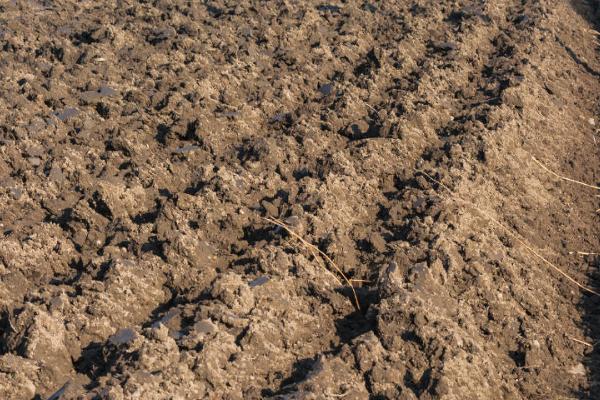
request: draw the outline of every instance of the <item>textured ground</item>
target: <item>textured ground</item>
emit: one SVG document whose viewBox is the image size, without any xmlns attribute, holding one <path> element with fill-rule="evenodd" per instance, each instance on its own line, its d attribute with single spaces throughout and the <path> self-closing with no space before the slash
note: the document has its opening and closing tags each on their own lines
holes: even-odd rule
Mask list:
<svg viewBox="0 0 600 400">
<path fill-rule="evenodd" d="M 0 1 L 0 399 L 445 399 L 600 399 L 600 300 L 562 275 L 542 257 L 583 285 L 600 287 L 599 257 L 578 252 L 600 252 L 600 191 L 556 178 L 534 161 L 533 156 L 554 172 L 594 185 L 600 184 L 600 56 L 594 24 L 600 17 L 598 2 L 555 0 L 321 1 Z M 353 282 L 359 305 L 340 277 L 324 271 L 324 259 L 263 217 L 276 217 L 331 258 Z"/>
</svg>

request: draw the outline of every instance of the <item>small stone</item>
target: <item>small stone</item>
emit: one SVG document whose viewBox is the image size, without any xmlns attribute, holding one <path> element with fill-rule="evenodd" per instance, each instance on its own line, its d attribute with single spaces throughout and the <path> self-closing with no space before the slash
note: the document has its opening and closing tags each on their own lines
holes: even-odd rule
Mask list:
<svg viewBox="0 0 600 400">
<path fill-rule="evenodd" d="M 323 85 L 319 88 L 319 90 L 324 96 L 326 96 L 330 95 L 333 91 L 333 86 L 331 83 L 328 83 Z"/>
<path fill-rule="evenodd" d="M 174 150 L 174 154 L 175 153 L 181 154 L 190 153 L 196 150 L 200 149 L 200 147 L 196 145 L 184 145 L 186 146 L 179 147 Z"/>
<path fill-rule="evenodd" d="M 106 86 L 101 86 L 98 92 L 100 95 L 105 96 L 114 96 L 118 93 L 113 88 Z"/>
<path fill-rule="evenodd" d="M 75 108 L 71 107 L 67 107 L 61 112 L 55 112 L 54 115 L 60 120 L 64 122 L 65 121 L 69 119 L 78 115 L 80 111 Z"/>
<path fill-rule="evenodd" d="M 122 328 L 109 338 L 110 343 L 116 346 L 129 343 L 135 339 L 136 333 L 133 329 L 129 328 Z"/>
<path fill-rule="evenodd" d="M 593 126 L 597 125 L 596 124 L 596 123 L 594 118 L 589 118 L 588 121 L 589 124 Z"/>
<path fill-rule="evenodd" d="M 255 287 L 260 286 L 266 283 L 270 280 L 270 277 L 266 276 L 261 276 L 251 281 L 249 284 L 250 287 Z"/>
<path fill-rule="evenodd" d="M 87 91 L 83 92 L 80 96 L 83 101 L 90 103 L 98 101 L 105 97 L 112 97 L 116 95 L 117 91 L 107 86 L 102 86 L 96 90 Z"/>
</svg>

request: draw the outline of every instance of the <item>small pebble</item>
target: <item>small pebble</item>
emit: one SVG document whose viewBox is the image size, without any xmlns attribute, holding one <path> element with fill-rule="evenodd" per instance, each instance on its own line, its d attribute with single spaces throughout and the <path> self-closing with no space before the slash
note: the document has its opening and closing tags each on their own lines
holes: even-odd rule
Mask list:
<svg viewBox="0 0 600 400">
<path fill-rule="evenodd" d="M 107 86 L 102 86 L 96 90 L 86 91 L 80 94 L 81 99 L 87 102 L 92 102 L 100 100 L 105 97 L 111 97 L 116 95 L 117 91 Z"/>
<path fill-rule="evenodd" d="M 58 119 L 64 122 L 70 118 L 77 116 L 79 112 L 76 108 L 68 107 L 61 112 L 60 113 L 56 112 L 54 114 Z"/>
<path fill-rule="evenodd" d="M 101 86 L 98 92 L 99 92 L 100 95 L 105 96 L 113 96 L 117 94 L 116 90 L 113 89 L 113 88 L 106 86 Z"/>
<path fill-rule="evenodd" d="M 183 154 L 192 152 L 196 150 L 200 149 L 200 147 L 196 145 L 186 145 L 175 149 L 174 152 L 174 153 Z"/>
<path fill-rule="evenodd" d="M 260 277 L 259 277 L 250 282 L 249 285 L 251 287 L 255 287 L 260 286 L 266 283 L 270 280 L 270 277 L 266 276 L 262 276 Z"/>
<path fill-rule="evenodd" d="M 319 89 L 320 92 L 325 96 L 327 96 L 331 94 L 333 90 L 333 85 L 329 83 L 322 85 Z"/>
<path fill-rule="evenodd" d="M 593 126 L 595 126 L 596 125 L 595 120 L 594 118 L 589 118 L 588 121 L 589 124 Z"/>
<path fill-rule="evenodd" d="M 109 338 L 110 343 L 116 346 L 123 344 L 129 343 L 135 339 L 136 334 L 134 330 L 130 328 L 122 328 Z"/>
</svg>

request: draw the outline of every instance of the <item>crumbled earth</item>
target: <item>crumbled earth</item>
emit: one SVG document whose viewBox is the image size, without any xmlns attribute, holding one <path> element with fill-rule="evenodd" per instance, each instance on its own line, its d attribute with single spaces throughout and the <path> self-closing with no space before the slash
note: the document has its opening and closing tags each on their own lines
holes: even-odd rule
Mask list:
<svg viewBox="0 0 600 400">
<path fill-rule="evenodd" d="M 592 185 L 600 185 L 600 55 L 598 51 L 600 5 L 594 1 L 525 0 L 303 1 L 141 1 L 5 0 L 0 5 L 0 399 L 447 399 L 600 399 L 600 304 L 598 292 L 600 257 L 600 191 L 554 176 L 550 171 Z M 306 243 L 316 246 L 350 279 L 359 302 L 335 266 Z M 282 220 L 294 234 L 266 219 Z"/>
</svg>

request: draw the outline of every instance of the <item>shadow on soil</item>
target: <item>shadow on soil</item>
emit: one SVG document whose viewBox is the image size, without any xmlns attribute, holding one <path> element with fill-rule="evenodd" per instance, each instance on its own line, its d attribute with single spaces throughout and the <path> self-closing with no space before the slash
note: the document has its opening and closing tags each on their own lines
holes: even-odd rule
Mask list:
<svg viewBox="0 0 600 400">
<path fill-rule="evenodd" d="M 595 399 L 600 398 L 600 310 L 600 298 L 596 296 L 583 295 L 581 302 L 581 306 L 583 310 L 583 320 L 584 328 L 588 337 L 592 339 L 593 348 L 587 354 L 585 362 L 589 377 L 588 377 L 590 385 L 589 393 L 579 395 L 581 399 Z M 593 27 L 598 30 L 600 27 L 600 1 L 596 0 L 572 0 L 571 5 L 577 13 L 586 18 Z M 591 260 L 594 273 L 590 278 L 593 283 L 593 287 L 596 291 L 600 290 L 600 257 L 596 257 L 595 260 Z"/>
<path fill-rule="evenodd" d="M 574 10 L 579 14 L 585 18 L 597 29 L 600 25 L 600 0 L 571 0 L 570 2 Z"/>
<path fill-rule="evenodd" d="M 588 372 L 589 392 L 577 394 L 579 399 L 600 399 L 600 297 L 586 294 L 583 293 L 580 304 L 583 314 L 583 327 L 586 333 L 587 337 L 591 338 L 593 346 L 587 353 L 585 361 L 585 365 Z M 587 20 L 594 29 L 600 30 L 600 0 L 570 0 L 571 5 L 576 12 Z M 593 272 L 589 277 L 589 284 L 595 291 L 600 291 L 600 257 L 596 256 L 595 259 L 588 260 Z M 597 72 L 593 75 L 600 76 Z M 596 50 L 600 51 L 600 46 Z"/>
</svg>

